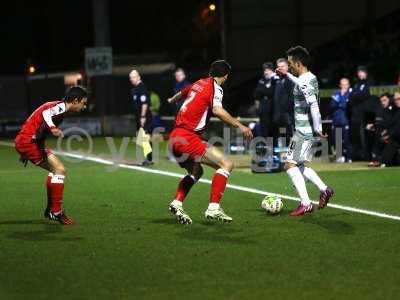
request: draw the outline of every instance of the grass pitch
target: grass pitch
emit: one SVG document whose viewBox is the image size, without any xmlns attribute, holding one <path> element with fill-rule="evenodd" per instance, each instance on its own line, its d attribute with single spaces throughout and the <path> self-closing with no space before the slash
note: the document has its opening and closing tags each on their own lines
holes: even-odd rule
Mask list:
<svg viewBox="0 0 400 300">
<path fill-rule="evenodd" d="M 0 299 L 218 299 L 256 299 L 261 298 L 290 299 L 396 299 L 400 291 L 400 221 L 364 215 L 331 208 L 300 218 L 290 218 L 287 213 L 298 204 L 293 201 L 285 201 L 282 213 L 277 216 L 268 216 L 259 208 L 263 196 L 227 189 L 222 203 L 225 209 L 235 220 L 230 224 L 209 223 L 202 217 L 208 201 L 210 185 L 199 183 L 193 189 L 184 205 L 195 223 L 190 226 L 182 226 L 168 213 L 167 206 L 174 194 L 177 183 L 177 178 L 124 169 L 110 170 L 108 166 L 90 162 L 65 162 L 68 171 L 64 202 L 67 213 L 76 219 L 77 225 L 68 227 L 52 224 L 41 218 L 46 199 L 44 185 L 46 173 L 30 164 L 25 170 L 19 162 L 12 147 L 0 146 Z M 400 216 L 400 168 L 379 170 L 324 171 L 319 175 L 336 189 L 335 203 L 360 208 L 392 214 Z M 229 183 L 296 196 L 285 174 L 255 175 L 235 169 Z M 183 173 L 178 167 L 163 159 L 152 168 Z M 104 139 L 97 139 L 94 145 L 94 153 L 109 154 Z M 318 193 L 314 187 L 308 186 L 315 199 Z M 210 179 L 212 172 L 208 170 L 204 177 Z"/>
</svg>

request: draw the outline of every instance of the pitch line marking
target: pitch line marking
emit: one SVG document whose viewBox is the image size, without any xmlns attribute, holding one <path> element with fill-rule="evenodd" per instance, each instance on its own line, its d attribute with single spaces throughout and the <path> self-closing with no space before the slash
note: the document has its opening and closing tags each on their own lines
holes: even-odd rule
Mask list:
<svg viewBox="0 0 400 300">
<path fill-rule="evenodd" d="M 337 204 L 328 203 L 328 206 L 334 208 L 342 210 L 366 215 L 395 220 L 400 221 L 400 216 L 392 215 L 384 213 L 351 207 Z M 300 198 L 276 193 L 273 193 L 253 188 L 231 184 L 227 184 L 227 188 L 255 194 L 264 195 L 272 195 L 280 197 L 284 199 L 300 202 Z M 182 174 L 155 169 L 151 169 L 138 166 L 134 166 L 125 164 L 117 164 L 116 165 L 121 168 L 130 169 L 143 172 L 167 176 L 171 177 L 182 178 L 185 176 Z M 54 153 L 64 156 L 95 162 L 102 164 L 110 165 L 114 165 L 115 163 L 111 161 L 96 157 L 89 156 L 85 156 L 78 154 L 64 152 L 60 152 L 54 151 Z M 201 179 L 198 181 L 207 184 L 211 184 L 211 180 L 205 179 Z M 315 201 L 311 201 L 315 204 L 319 203 Z"/>
<path fill-rule="evenodd" d="M 84 156 L 84 155 L 60 151 L 52 151 L 56 154 L 69 157 L 98 163 L 106 165 L 115 165 L 121 168 L 130 169 L 143 172 L 167 176 L 172 177 L 181 178 L 185 175 L 177 173 L 154 169 L 151 169 L 138 166 L 134 166 L 121 163 L 115 163 L 112 161 L 92 156 Z M 400 221 L 400 216 L 387 214 L 369 210 L 356 208 L 337 204 L 328 203 L 328 206 L 334 208 L 346 211 L 372 216 Z M 276 193 L 269 192 L 258 189 L 242 186 L 231 184 L 227 184 L 227 188 L 255 194 L 264 195 L 272 195 L 280 197 L 284 199 L 300 202 L 300 198 Z M 14 146 L 14 144 L 6 142 L 0 141 L 0 145 L 7 146 Z M 201 179 L 198 181 L 207 184 L 211 184 L 211 180 L 205 179 Z M 311 202 L 315 204 L 319 203 L 315 201 Z"/>
</svg>

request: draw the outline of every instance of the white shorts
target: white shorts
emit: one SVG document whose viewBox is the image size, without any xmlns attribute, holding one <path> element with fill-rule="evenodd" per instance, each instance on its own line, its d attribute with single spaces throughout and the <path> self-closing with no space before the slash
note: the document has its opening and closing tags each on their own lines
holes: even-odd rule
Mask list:
<svg viewBox="0 0 400 300">
<path fill-rule="evenodd" d="M 307 137 L 295 132 L 290 142 L 288 151 L 287 153 L 286 162 L 293 163 L 298 165 L 307 162 L 312 161 L 314 154 L 316 138 L 312 137 Z"/>
</svg>

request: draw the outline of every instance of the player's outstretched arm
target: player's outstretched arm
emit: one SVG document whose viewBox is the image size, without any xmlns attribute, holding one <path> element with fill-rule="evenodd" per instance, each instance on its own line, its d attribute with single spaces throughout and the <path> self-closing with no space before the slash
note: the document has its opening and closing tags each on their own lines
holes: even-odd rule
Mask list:
<svg viewBox="0 0 400 300">
<path fill-rule="evenodd" d="M 278 68 L 274 71 L 280 76 L 285 76 L 296 85 L 300 85 L 300 81 L 299 81 L 298 77 L 295 76 L 289 72 L 281 68 Z"/>
<path fill-rule="evenodd" d="M 230 115 L 223 107 L 219 106 L 214 106 L 213 110 L 213 114 L 227 124 L 233 127 L 239 128 L 242 132 L 245 138 L 250 139 L 254 138 L 253 137 L 252 131 L 249 127 L 245 126 L 238 120 Z"/>
<path fill-rule="evenodd" d="M 171 103 L 175 103 L 179 101 L 182 97 L 182 96 L 181 92 L 176 93 L 173 97 L 167 99 L 167 102 L 173 104 Z"/>
<path fill-rule="evenodd" d="M 291 81 L 296 85 L 301 85 L 299 78 L 295 76 L 288 72 L 286 74 L 287 78 Z"/>
</svg>

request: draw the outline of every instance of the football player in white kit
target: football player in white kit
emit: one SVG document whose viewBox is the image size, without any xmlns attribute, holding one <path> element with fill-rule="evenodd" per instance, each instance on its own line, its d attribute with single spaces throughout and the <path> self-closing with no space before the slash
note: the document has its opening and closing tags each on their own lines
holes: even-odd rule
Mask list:
<svg viewBox="0 0 400 300">
<path fill-rule="evenodd" d="M 334 193 L 333 189 L 327 186 L 321 179 L 314 170 L 304 165 L 305 162 L 311 161 L 314 153 L 314 144 L 320 139 L 326 139 L 327 135 L 322 133 L 322 127 L 321 116 L 318 104 L 318 82 L 316 76 L 308 70 L 310 58 L 309 52 L 304 47 L 296 46 L 287 51 L 288 60 L 290 69 L 293 74 L 282 68 L 277 68 L 277 73 L 282 76 L 286 76 L 296 84 L 293 91 L 294 103 L 295 133 L 290 143 L 285 166 L 286 171 L 289 176 L 301 199 L 301 203 L 295 210 L 290 213 L 291 216 L 300 216 L 313 211 L 313 206 L 311 202 L 306 188 L 305 179 L 309 180 L 317 186 L 320 191 L 319 209 L 323 209 L 327 204 Z"/>
</svg>

